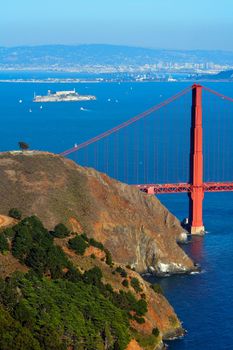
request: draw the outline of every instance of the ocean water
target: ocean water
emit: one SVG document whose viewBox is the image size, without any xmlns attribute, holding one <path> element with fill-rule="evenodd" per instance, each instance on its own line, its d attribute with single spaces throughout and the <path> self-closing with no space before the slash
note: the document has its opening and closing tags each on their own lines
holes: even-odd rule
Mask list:
<svg viewBox="0 0 233 350">
<path fill-rule="evenodd" d="M 0 150 L 16 149 L 19 140 L 27 141 L 32 149 L 39 149 L 59 153 L 121 123 L 146 109 L 178 92 L 190 84 L 182 83 L 120 83 L 58 84 L 0 83 L 0 109 L 1 127 Z M 194 260 L 201 265 L 202 273 L 159 279 L 167 297 L 174 307 L 188 333 L 184 338 L 168 343 L 171 350 L 224 350 L 233 349 L 233 234 L 233 193 L 205 193 L 204 208 L 204 221 L 207 233 L 204 237 L 193 238 L 191 242 L 183 247 Z M 208 135 L 210 143 L 215 141 L 216 146 L 204 146 L 209 165 L 208 172 L 205 168 L 205 180 L 217 179 L 230 180 L 232 172 L 232 156 L 233 146 L 231 142 L 233 128 L 232 107 L 223 108 L 223 112 L 218 108 L 226 101 L 216 100 L 213 105 L 213 116 L 205 121 L 206 128 L 211 128 Z M 138 162 L 130 175 L 130 169 L 120 168 L 117 174 L 111 169 L 117 164 L 109 162 L 104 170 L 120 178 L 127 174 L 129 182 L 134 183 L 153 180 L 155 174 L 148 164 L 152 162 L 144 157 L 152 155 L 149 150 L 147 156 L 141 152 L 143 147 L 151 150 L 150 143 L 155 132 L 149 125 L 134 129 L 134 138 L 138 148 Z M 81 103 L 63 103 L 43 104 L 42 109 L 39 104 L 32 103 L 33 93 L 44 94 L 49 89 L 58 90 L 75 88 L 82 94 L 95 94 L 98 100 Z M 188 137 L 187 129 L 182 135 L 179 126 L 185 128 L 189 125 L 181 111 L 190 111 L 190 99 L 186 98 L 183 110 L 172 114 L 176 127 L 172 126 L 168 138 L 174 140 L 177 134 L 177 140 L 182 140 L 178 154 L 178 160 L 183 161 L 181 156 L 182 150 L 188 155 L 187 143 Z M 181 220 L 187 216 L 188 208 L 187 194 L 160 195 L 159 199 Z M 170 161 L 165 168 L 157 154 L 157 164 L 163 173 L 158 176 L 172 178 L 175 172 L 182 179 L 182 172 Z M 233 97 L 233 83 L 214 83 L 208 86 Z M 0 74 L 0 78 L 31 77 L 31 74 L 13 73 Z M 95 151 L 98 156 L 102 149 L 92 149 L 86 160 L 93 163 Z M 142 129 L 148 137 L 148 144 L 139 140 Z M 113 140 L 108 146 L 108 153 L 102 156 L 107 157 L 117 142 Z M 223 134 L 216 140 L 213 125 Z M 128 142 L 132 135 L 126 134 L 126 140 L 120 135 L 118 141 Z M 165 137 L 160 129 L 157 138 L 159 143 Z M 43 73 L 34 73 L 34 77 L 51 77 Z M 80 163 L 85 163 L 85 157 L 79 158 L 72 157 Z M 221 147 L 222 139 L 227 140 L 227 146 Z M 131 153 L 129 153 L 125 161 L 131 162 Z M 117 155 L 123 155 L 124 145 Z M 98 165 L 102 167 L 104 162 L 98 159 Z M 215 163 L 221 164 L 221 174 Z M 161 120 L 165 118 L 165 114 L 160 114 Z M 225 128 L 220 128 L 223 119 Z M 223 155 L 228 161 L 223 163 Z M 147 175 L 144 170 L 147 165 Z M 212 162 L 214 167 L 211 172 Z"/>
<path fill-rule="evenodd" d="M 233 349 L 233 303 L 232 299 L 233 291 L 233 272 L 232 268 L 233 258 L 232 254 L 233 244 L 233 193 L 209 193 L 205 194 L 204 207 L 204 220 L 205 226 L 208 231 L 204 237 L 199 237 L 193 238 L 191 243 L 183 247 L 188 254 L 193 260 L 201 265 L 202 273 L 185 276 L 173 276 L 168 278 L 158 279 L 151 279 L 160 283 L 168 299 L 171 303 L 182 321 L 187 333 L 185 337 L 175 341 L 169 342 L 169 349 L 180 350 L 197 350 L 201 349 L 218 350 L 228 350 Z M 175 195 L 170 197 L 166 195 L 160 199 L 173 213 L 180 217 L 185 213 L 187 199 L 185 195 Z"/>
</svg>

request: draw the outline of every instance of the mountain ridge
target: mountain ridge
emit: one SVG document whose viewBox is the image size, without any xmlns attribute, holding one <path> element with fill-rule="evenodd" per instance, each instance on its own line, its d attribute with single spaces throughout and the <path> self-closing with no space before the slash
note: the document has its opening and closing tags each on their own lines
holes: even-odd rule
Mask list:
<svg viewBox="0 0 233 350">
<path fill-rule="evenodd" d="M 38 65 L 72 65 L 108 65 L 124 65 L 122 64 L 134 65 L 155 64 L 161 61 L 169 62 L 203 63 L 213 62 L 215 64 L 232 64 L 233 60 L 233 51 L 211 50 L 183 50 L 163 49 L 145 48 L 141 47 L 117 45 L 95 44 L 69 45 L 64 45 L 59 45 L 18 46 L 14 47 L 0 47 L 0 66 L 6 65 L 10 66 L 28 64 L 32 67 Z"/>
</svg>

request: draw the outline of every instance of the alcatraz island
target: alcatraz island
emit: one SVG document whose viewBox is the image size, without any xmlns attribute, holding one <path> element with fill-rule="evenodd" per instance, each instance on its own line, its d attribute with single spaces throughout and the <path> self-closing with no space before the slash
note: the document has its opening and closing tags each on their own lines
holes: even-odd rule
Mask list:
<svg viewBox="0 0 233 350">
<path fill-rule="evenodd" d="M 73 90 L 64 91 L 60 91 L 54 92 L 50 90 L 48 90 L 48 94 L 43 96 L 41 95 L 34 95 L 33 103 L 34 102 L 70 102 L 81 101 L 96 100 L 96 96 L 92 95 L 81 95 L 76 92 L 74 88 Z"/>
</svg>

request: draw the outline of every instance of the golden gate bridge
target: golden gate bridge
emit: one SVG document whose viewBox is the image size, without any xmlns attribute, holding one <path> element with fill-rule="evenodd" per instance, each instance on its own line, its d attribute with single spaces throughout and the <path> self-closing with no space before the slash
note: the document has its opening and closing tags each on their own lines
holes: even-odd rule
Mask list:
<svg viewBox="0 0 233 350">
<path fill-rule="evenodd" d="M 232 122 L 230 109 L 217 110 L 224 103 L 232 103 L 233 99 L 205 86 L 194 84 L 162 102 L 124 122 L 123 123 L 69 149 L 61 153 L 62 157 L 72 154 L 78 154 L 78 162 L 83 165 L 93 167 L 125 182 L 131 182 L 142 191 L 152 195 L 170 193 L 188 193 L 189 199 L 189 226 L 191 234 L 199 234 L 204 233 L 203 214 L 203 201 L 205 192 L 224 192 L 233 191 L 233 183 L 230 179 L 232 175 L 231 151 L 233 151 L 231 147 L 231 134 Z M 206 120 L 205 129 L 211 128 L 210 135 L 203 135 L 203 92 L 218 98 L 221 103 L 211 101 L 207 99 L 209 104 L 205 110 Z M 191 100 L 187 102 L 189 118 L 184 118 L 185 104 L 180 103 L 177 113 L 168 107 L 191 93 Z M 175 173 L 179 179 L 183 177 L 182 170 L 186 172 L 186 181 L 174 181 Z M 220 176 L 221 180 L 217 178 L 213 181 L 206 181 L 205 177 Z M 182 134 L 178 132 L 183 123 L 186 127 Z M 165 181 L 172 176 L 172 182 Z M 139 181 L 144 173 L 143 182 Z M 149 120 L 151 115 L 157 118 Z M 149 177 L 155 180 L 148 182 Z M 215 165 L 211 171 L 211 163 Z M 163 112 L 166 107 L 169 109 Z M 129 133 L 124 132 L 130 129 Z M 168 154 L 171 153 L 170 160 Z M 158 173 L 162 169 L 162 174 Z M 171 116 L 170 120 L 167 115 Z M 84 153 L 79 156 L 80 152 Z"/>
</svg>

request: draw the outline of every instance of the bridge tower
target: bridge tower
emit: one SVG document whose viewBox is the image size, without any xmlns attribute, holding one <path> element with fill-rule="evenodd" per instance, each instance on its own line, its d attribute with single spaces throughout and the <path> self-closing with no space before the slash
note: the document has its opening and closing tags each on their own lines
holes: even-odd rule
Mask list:
<svg viewBox="0 0 233 350">
<path fill-rule="evenodd" d="M 192 88 L 192 113 L 190 147 L 190 183 L 192 186 L 191 192 L 189 195 L 189 219 L 190 229 L 192 234 L 204 234 L 203 215 L 203 201 L 204 197 L 203 180 L 203 142 L 202 119 L 202 86 L 195 84 Z"/>
</svg>

